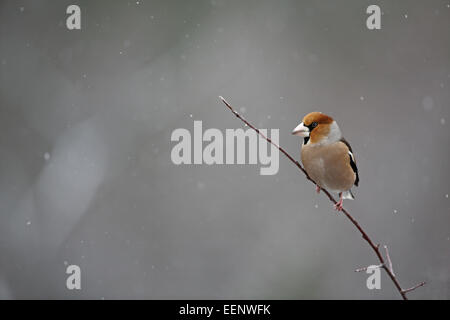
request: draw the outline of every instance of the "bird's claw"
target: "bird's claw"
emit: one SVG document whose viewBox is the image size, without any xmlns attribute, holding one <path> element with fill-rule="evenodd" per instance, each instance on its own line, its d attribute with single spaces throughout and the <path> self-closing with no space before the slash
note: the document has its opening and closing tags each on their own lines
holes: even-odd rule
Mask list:
<svg viewBox="0 0 450 320">
<path fill-rule="evenodd" d="M 334 209 L 338 211 L 342 211 L 343 207 L 343 205 L 342 201 L 337 202 L 334 206 Z"/>
<path fill-rule="evenodd" d="M 316 192 L 319 193 L 320 193 L 321 189 L 317 184 L 316 186 Z"/>
</svg>

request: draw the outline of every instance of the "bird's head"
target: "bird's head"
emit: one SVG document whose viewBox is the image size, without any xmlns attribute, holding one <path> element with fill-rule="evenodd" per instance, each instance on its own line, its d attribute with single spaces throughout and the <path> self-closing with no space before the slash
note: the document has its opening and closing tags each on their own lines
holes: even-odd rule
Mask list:
<svg viewBox="0 0 450 320">
<path fill-rule="evenodd" d="M 338 141 L 341 137 L 341 133 L 336 123 L 333 118 L 320 112 L 311 112 L 304 117 L 302 121 L 292 132 L 293 135 L 299 136 L 304 138 L 304 144 L 310 143 L 311 144 L 321 143 L 332 142 Z"/>
</svg>

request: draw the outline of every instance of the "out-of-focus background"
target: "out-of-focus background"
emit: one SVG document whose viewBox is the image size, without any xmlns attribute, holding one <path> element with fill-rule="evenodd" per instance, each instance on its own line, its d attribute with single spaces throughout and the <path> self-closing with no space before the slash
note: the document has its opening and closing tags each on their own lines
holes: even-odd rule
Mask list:
<svg viewBox="0 0 450 320">
<path fill-rule="evenodd" d="M 174 165 L 171 160 L 171 132 L 178 127 L 193 131 L 193 120 L 203 120 L 203 128 L 241 128 L 241 124 L 217 98 L 221 94 L 259 128 L 280 128 L 280 144 L 298 158 L 301 140 L 289 134 L 305 113 L 317 110 L 334 116 L 355 151 L 361 179 L 360 187 L 355 190 L 356 200 L 344 204 L 377 242 L 388 245 L 399 280 L 405 288 L 426 280 L 428 285 L 410 294 L 411 298 L 450 299 L 450 172 L 449 168 L 450 114 L 450 1 L 229 1 L 219 0 L 197 1 L 11 1 L 0 1 L 0 299 L 40 298 L 80 299 L 157 298 L 388 299 L 400 298 L 390 281 L 383 272 L 380 291 L 366 289 L 366 273 L 354 273 L 355 268 L 378 263 L 375 256 L 345 216 L 336 213 L 324 195 L 318 195 L 293 164 L 280 155 L 280 171 L 275 176 L 260 176 L 259 165 Z M 66 27 L 66 6 L 75 3 L 82 9 L 82 31 L 69 31 Z M 382 30 L 370 31 L 366 28 L 366 7 L 376 3 L 382 8 Z M 81 291 L 66 289 L 66 266 L 73 264 L 81 266 Z"/>
</svg>

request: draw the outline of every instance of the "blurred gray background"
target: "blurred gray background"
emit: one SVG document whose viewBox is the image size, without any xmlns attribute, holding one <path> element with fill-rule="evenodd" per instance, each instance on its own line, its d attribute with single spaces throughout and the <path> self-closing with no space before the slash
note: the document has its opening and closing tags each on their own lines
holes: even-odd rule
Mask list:
<svg viewBox="0 0 450 320">
<path fill-rule="evenodd" d="M 280 155 L 280 170 L 276 176 L 259 176 L 259 165 L 174 165 L 170 160 L 172 130 L 180 127 L 193 131 L 193 120 L 202 120 L 204 129 L 244 127 L 216 97 L 223 95 L 254 124 L 262 128 L 280 128 L 280 144 L 298 158 L 301 140 L 289 134 L 306 113 L 317 110 L 334 116 L 355 151 L 361 178 L 360 187 L 355 190 L 356 200 L 344 204 L 376 241 L 389 246 L 396 273 L 404 288 L 425 280 L 429 284 L 410 294 L 410 298 L 450 299 L 450 172 L 449 168 L 450 114 L 450 1 L 229 1 L 219 0 L 197 1 L 2 1 L 0 10 L 0 299 L 40 298 L 89 299 L 146 298 L 398 299 L 399 295 L 383 272 L 380 291 L 366 289 L 366 273 L 354 273 L 355 268 L 378 263 L 375 256 L 345 216 L 336 213 L 325 196 L 316 194 L 313 187 L 290 161 Z M 82 9 L 82 31 L 68 31 L 65 25 L 67 5 L 77 3 Z M 370 31 L 365 27 L 367 5 L 378 4 L 383 11 L 381 31 Z M 82 291 L 66 290 L 66 265 L 79 264 L 82 274 Z"/>
</svg>

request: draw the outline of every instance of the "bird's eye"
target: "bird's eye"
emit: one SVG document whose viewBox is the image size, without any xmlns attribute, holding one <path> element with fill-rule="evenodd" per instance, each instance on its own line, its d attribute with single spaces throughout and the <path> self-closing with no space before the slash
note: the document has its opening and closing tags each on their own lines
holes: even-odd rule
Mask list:
<svg viewBox="0 0 450 320">
<path fill-rule="evenodd" d="M 311 128 L 314 128 L 318 126 L 318 123 L 316 122 L 312 122 L 311 126 L 313 127 Z"/>
</svg>

